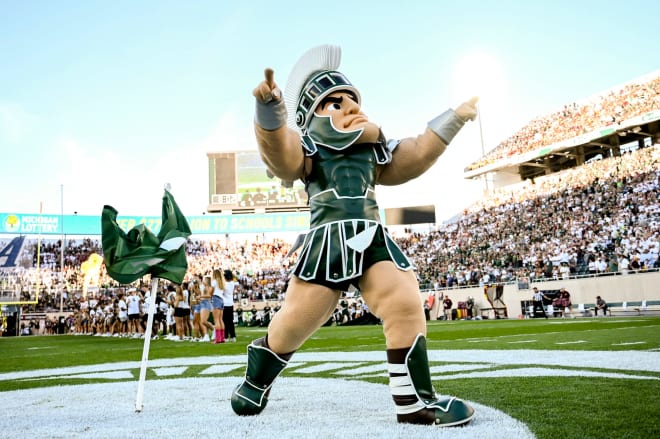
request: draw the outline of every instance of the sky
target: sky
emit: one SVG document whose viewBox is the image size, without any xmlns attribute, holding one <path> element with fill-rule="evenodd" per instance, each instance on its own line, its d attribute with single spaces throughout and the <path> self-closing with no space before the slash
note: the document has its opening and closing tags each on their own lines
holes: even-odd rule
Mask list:
<svg viewBox="0 0 660 439">
<path fill-rule="evenodd" d="M 97 215 L 107 203 L 123 215 L 160 215 L 162 193 L 166 182 L 185 215 L 202 215 L 208 204 L 208 152 L 256 150 L 253 127 L 254 100 L 250 92 L 262 80 L 264 67 L 274 68 L 276 81 L 283 89 L 290 69 L 304 51 L 319 44 L 339 44 L 343 54 L 340 68 L 361 92 L 364 111 L 391 139 L 419 135 L 431 118 L 478 94 L 481 120 L 467 124 L 428 173 L 402 186 L 377 188 L 379 204 L 384 208 L 434 204 L 440 221 L 454 215 L 483 194 L 484 180 L 465 181 L 462 169 L 534 118 L 659 69 L 660 30 L 651 17 L 660 17 L 660 1 L 631 0 L 612 6 L 599 0 L 539 2 L 519 1 L 335 1 L 324 3 L 284 1 L 89 1 L 0 0 L 0 189 L 0 213 L 38 213 Z"/>
</svg>

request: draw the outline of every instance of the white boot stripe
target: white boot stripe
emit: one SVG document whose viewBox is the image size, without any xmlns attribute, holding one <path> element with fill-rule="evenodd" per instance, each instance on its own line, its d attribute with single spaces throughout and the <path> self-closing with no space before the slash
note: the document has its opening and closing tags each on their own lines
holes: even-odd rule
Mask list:
<svg viewBox="0 0 660 439">
<path fill-rule="evenodd" d="M 408 395 L 416 397 L 415 390 L 411 387 L 413 386 L 408 386 L 396 387 L 390 386 L 390 390 L 392 395 L 397 396 L 408 396 Z"/>
<path fill-rule="evenodd" d="M 405 374 L 408 372 L 405 364 L 396 364 L 388 363 L 388 372 L 390 373 L 401 374 Z"/>
<path fill-rule="evenodd" d="M 390 383 L 390 387 L 412 386 L 412 383 L 409 376 L 402 376 L 398 377 L 390 377 L 389 381 Z"/>
</svg>

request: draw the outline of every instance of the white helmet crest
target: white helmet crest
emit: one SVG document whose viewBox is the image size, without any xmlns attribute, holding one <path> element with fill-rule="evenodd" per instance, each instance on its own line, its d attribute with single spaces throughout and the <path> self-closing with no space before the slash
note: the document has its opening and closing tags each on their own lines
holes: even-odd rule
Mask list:
<svg viewBox="0 0 660 439">
<path fill-rule="evenodd" d="M 313 48 L 304 53 L 294 66 L 289 76 L 284 93 L 284 99 L 288 113 L 287 125 L 304 133 L 309 125 L 310 119 L 321 100 L 331 93 L 338 90 L 348 90 L 355 94 L 358 104 L 361 100 L 359 92 L 342 73 L 336 71 L 341 61 L 341 47 L 332 45 L 322 45 Z"/>
</svg>

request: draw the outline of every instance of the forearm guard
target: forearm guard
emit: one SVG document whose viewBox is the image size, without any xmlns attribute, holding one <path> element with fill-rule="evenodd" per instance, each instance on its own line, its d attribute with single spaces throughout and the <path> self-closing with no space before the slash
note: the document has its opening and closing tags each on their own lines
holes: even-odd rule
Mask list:
<svg viewBox="0 0 660 439">
<path fill-rule="evenodd" d="M 287 115 L 285 104 L 283 100 L 273 100 L 265 104 L 256 101 L 255 116 L 254 120 L 257 125 L 266 130 L 272 131 L 278 129 L 286 123 Z"/>
<path fill-rule="evenodd" d="M 458 117 L 454 110 L 450 109 L 428 122 L 428 127 L 440 137 L 443 142 L 447 145 L 450 143 L 466 122 L 459 117 Z"/>
</svg>

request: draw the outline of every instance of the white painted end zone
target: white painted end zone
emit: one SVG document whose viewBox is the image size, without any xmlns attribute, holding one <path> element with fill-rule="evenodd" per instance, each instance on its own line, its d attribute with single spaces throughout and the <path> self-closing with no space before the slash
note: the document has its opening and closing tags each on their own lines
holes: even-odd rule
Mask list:
<svg viewBox="0 0 660 439">
<path fill-rule="evenodd" d="M 498 351 L 486 350 L 429 350 L 428 354 L 430 362 L 443 362 L 448 363 L 457 362 L 469 364 L 510 365 L 567 367 L 596 368 L 624 371 L 641 371 L 660 372 L 660 355 L 656 350 L 638 351 L 595 351 L 517 350 L 513 351 L 505 350 Z M 88 373 L 96 373 L 140 368 L 140 361 L 134 361 L 81 366 L 0 373 L 0 380 L 33 379 Z M 318 362 L 346 362 L 385 361 L 384 352 L 372 351 L 374 352 L 299 352 L 288 368 L 301 365 L 309 361 Z M 150 368 L 201 365 L 230 365 L 226 369 L 243 368 L 247 359 L 245 355 L 190 357 L 152 360 L 148 363 Z"/>
<path fill-rule="evenodd" d="M 495 409 L 474 403 L 477 413 L 473 421 L 465 427 L 443 429 L 432 426 L 397 425 L 388 386 L 358 381 L 311 378 L 279 378 L 273 389 L 269 405 L 261 415 L 254 417 L 238 417 L 231 411 L 229 397 L 240 378 L 226 378 L 192 378 L 146 381 L 144 409 L 140 414 L 134 412 L 136 382 L 123 382 L 55 387 L 3 392 L 3 400 L 12 402 L 5 405 L 0 425 L 4 437 L 24 437 L 28 431 L 30 437 L 67 438 L 201 438 L 218 437 L 239 438 L 254 437 L 343 439 L 353 437 L 380 439 L 403 437 L 419 439 L 430 438 L 534 438 L 525 425 Z"/>
</svg>

